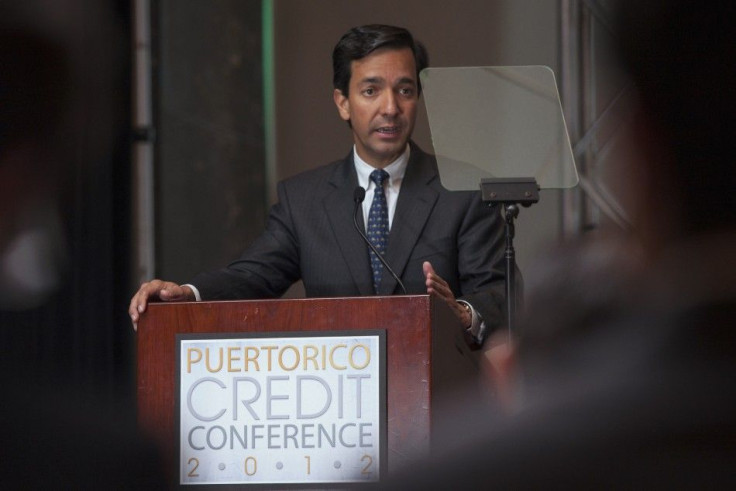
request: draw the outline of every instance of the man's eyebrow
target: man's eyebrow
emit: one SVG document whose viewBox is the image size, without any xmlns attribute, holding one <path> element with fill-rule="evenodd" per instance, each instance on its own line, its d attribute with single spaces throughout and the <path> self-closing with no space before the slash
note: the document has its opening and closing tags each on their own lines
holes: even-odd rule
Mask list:
<svg viewBox="0 0 736 491">
<path fill-rule="evenodd" d="M 360 80 L 359 83 L 362 84 L 379 84 L 384 82 L 384 79 L 380 77 L 367 77 L 365 78 Z"/>
<path fill-rule="evenodd" d="M 360 80 L 359 84 L 385 84 L 385 79 L 381 77 L 367 77 Z M 411 77 L 402 77 L 397 81 L 395 85 L 411 84 L 416 86 L 416 80 Z"/>
</svg>

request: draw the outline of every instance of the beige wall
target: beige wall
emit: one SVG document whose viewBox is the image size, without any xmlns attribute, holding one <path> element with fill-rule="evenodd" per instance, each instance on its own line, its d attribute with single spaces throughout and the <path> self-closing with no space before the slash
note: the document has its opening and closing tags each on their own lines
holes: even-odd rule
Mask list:
<svg viewBox="0 0 736 491">
<path fill-rule="evenodd" d="M 556 0 L 407 0 L 400 2 L 389 0 L 274 0 L 276 101 L 276 177 L 280 179 L 342 157 L 349 151 L 352 141 L 348 127 L 338 116 L 332 100 L 331 51 L 341 35 L 352 26 L 370 23 L 383 23 L 404 26 L 427 46 L 431 66 L 548 65 L 558 73 L 559 6 Z M 518 224 L 516 245 L 519 265 L 523 268 L 547 242 L 558 237 L 559 209 L 557 193 L 543 193 L 542 202 L 529 209 L 522 210 Z M 433 152 L 426 116 L 422 107 L 414 137 L 415 141 L 427 151 Z"/>
</svg>

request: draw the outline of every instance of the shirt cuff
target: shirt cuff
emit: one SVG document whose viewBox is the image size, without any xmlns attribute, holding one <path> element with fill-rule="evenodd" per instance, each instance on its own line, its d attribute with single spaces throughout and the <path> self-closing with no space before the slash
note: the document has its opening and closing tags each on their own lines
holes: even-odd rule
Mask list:
<svg viewBox="0 0 736 491">
<path fill-rule="evenodd" d="M 196 301 L 201 301 L 201 296 L 199 291 L 194 285 L 190 284 L 185 284 L 181 287 L 187 286 L 185 287 L 189 287 L 192 291 L 195 297 Z"/>
<path fill-rule="evenodd" d="M 471 325 L 465 330 L 473 339 L 478 346 L 482 345 L 485 338 L 486 330 L 486 325 L 480 314 L 475 310 L 471 304 L 463 300 L 456 300 L 460 303 L 468 307 L 471 314 Z"/>
</svg>

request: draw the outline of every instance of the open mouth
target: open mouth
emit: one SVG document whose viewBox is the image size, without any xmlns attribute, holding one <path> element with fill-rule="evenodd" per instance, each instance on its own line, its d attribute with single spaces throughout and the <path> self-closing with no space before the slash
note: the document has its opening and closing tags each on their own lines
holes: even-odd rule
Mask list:
<svg viewBox="0 0 736 491">
<path fill-rule="evenodd" d="M 390 136 L 396 135 L 400 133 L 402 127 L 398 126 L 385 126 L 383 127 L 378 128 L 374 131 L 383 135 Z"/>
</svg>

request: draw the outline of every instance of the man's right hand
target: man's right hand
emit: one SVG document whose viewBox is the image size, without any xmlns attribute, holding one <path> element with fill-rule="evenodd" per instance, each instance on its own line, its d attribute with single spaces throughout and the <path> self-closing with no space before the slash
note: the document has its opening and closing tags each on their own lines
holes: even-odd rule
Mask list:
<svg viewBox="0 0 736 491">
<path fill-rule="evenodd" d="M 146 310 L 149 299 L 156 299 L 169 302 L 194 301 L 196 300 L 194 293 L 188 286 L 181 286 L 175 283 L 155 279 L 149 282 L 143 283 L 138 291 L 131 300 L 129 308 L 129 312 L 133 325 L 134 330 L 137 330 L 137 323 L 140 316 Z"/>
</svg>

